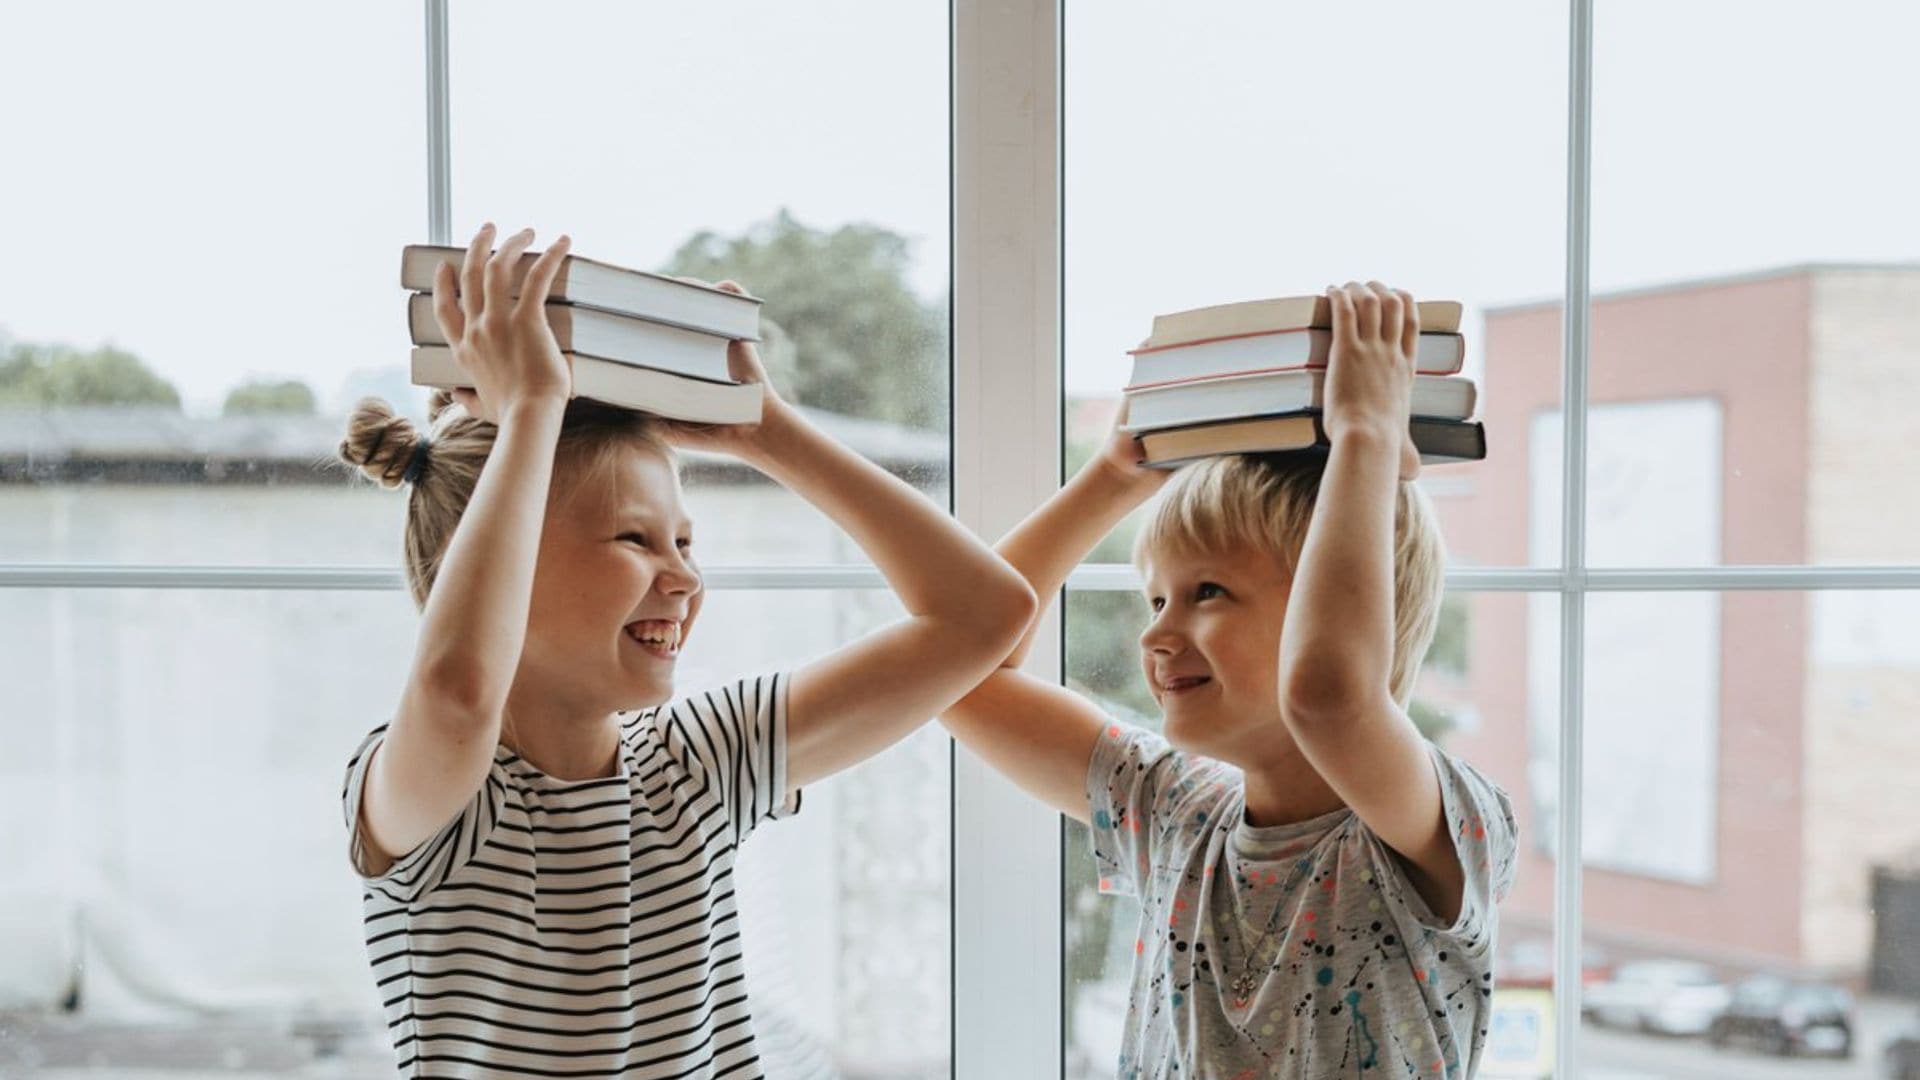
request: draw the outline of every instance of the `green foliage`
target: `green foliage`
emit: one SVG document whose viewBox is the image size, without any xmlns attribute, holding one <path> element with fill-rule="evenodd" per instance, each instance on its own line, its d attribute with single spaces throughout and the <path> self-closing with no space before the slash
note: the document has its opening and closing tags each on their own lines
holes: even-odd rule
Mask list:
<svg viewBox="0 0 1920 1080">
<path fill-rule="evenodd" d="M 230 391 L 223 407 L 223 416 L 272 413 L 312 415 L 318 411 L 314 392 L 303 382 L 296 380 L 275 381 L 255 380 L 243 384 Z"/>
<path fill-rule="evenodd" d="M 786 211 L 734 238 L 703 231 L 684 242 L 663 271 L 710 280 L 734 279 L 765 300 L 762 355 L 776 388 L 794 402 L 835 412 L 927 428 L 944 427 L 948 400 L 946 316 L 942 307 L 921 301 L 909 288 L 910 241 L 894 232 L 872 225 L 845 225 L 827 232 L 808 228 Z"/>
<path fill-rule="evenodd" d="M 85 405 L 156 405 L 179 409 L 182 401 L 176 389 L 130 353 L 107 345 L 84 351 L 67 346 L 12 343 L 0 357 L 0 405 L 80 406 Z"/>
</svg>

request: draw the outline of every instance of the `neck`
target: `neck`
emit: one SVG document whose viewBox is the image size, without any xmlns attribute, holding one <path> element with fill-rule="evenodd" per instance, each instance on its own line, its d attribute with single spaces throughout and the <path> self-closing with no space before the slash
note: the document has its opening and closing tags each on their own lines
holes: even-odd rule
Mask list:
<svg viewBox="0 0 1920 1080">
<path fill-rule="evenodd" d="M 1255 827 L 1285 825 L 1307 820 L 1344 808 L 1345 803 L 1289 739 L 1284 746 L 1265 755 L 1259 760 L 1242 763 L 1246 823 Z"/>
<path fill-rule="evenodd" d="M 552 697 L 538 697 L 538 706 L 521 700 L 521 695 L 510 692 L 501 742 L 544 774 L 559 780 L 581 780 L 601 778 L 616 774 L 620 741 L 618 722 L 613 714 L 596 710 L 579 712 L 555 711 Z"/>
</svg>

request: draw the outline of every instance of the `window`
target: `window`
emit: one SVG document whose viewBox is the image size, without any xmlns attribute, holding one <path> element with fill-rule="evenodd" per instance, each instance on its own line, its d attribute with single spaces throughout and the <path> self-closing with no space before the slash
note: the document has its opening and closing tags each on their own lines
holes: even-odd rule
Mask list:
<svg viewBox="0 0 1920 1080">
<path fill-rule="evenodd" d="M 1787 1048 L 1876 1058 L 1909 1022 L 1920 987 L 1920 819 L 1905 809 L 1920 697 L 1920 517 L 1895 486 L 1919 464 L 1907 432 L 1920 401 L 1914 157 L 1910 43 L 1920 14 L 1887 0 L 1841 0 L 1818 11 L 1753 3 L 1380 5 L 973 3 L 672 9 L 656 5 L 354 0 L 319 13 L 212 0 L 154 6 L 95 0 L 0 13 L 1 114 L 11 232 L 0 279 L 0 688 L 0 859 L 0 1068 L 379 1075 L 388 1062 L 339 841 L 338 770 L 401 679 L 414 625 L 394 561 L 404 506 L 328 464 L 346 407 L 367 392 L 419 410 L 405 377 L 395 246 L 465 236 L 483 219 L 574 234 L 584 255 L 744 282 L 767 297 L 774 378 L 848 441 L 989 536 L 1011 525 L 1096 444 L 1152 313 L 1369 277 L 1467 302 L 1464 330 L 1492 456 L 1426 475 L 1452 556 L 1441 636 L 1416 693 L 1414 719 L 1515 797 L 1524 849 L 1503 926 L 1489 1058 L 1513 1074 L 1759 1072 L 1775 1005 L 1797 1025 Z M 768 1056 L 789 1076 L 1100 1076 L 1113 1068 L 1135 913 L 1091 889 L 1086 841 L 929 729 L 810 794 L 809 810 L 742 858 L 741 887 Z M 896 612 L 855 546 L 796 498 L 727 462 L 692 458 L 686 480 L 712 589 L 703 639 L 736 647 L 686 658 L 688 688 L 749 667 L 791 664 Z M 1077 571 L 1036 664 L 1144 724 L 1128 524 Z M 1797 1055 L 1772 1071 L 1818 1077 L 1827 1064 Z"/>
</svg>

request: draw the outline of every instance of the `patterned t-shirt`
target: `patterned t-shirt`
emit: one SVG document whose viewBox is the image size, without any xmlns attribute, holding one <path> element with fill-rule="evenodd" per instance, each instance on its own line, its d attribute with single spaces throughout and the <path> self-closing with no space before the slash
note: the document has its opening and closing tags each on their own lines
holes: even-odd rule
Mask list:
<svg viewBox="0 0 1920 1080">
<path fill-rule="evenodd" d="M 358 817 L 368 760 L 387 732 L 383 724 L 351 757 L 343 795 L 353 863 L 364 879 L 365 938 L 402 1076 L 416 1077 L 618 1076 L 640 1080 L 761 1077 L 742 961 L 733 876 L 736 848 L 761 821 L 798 811 L 799 794 L 785 795 L 787 677 L 766 675 L 621 718 L 619 765 L 614 777 L 573 781 L 554 779 L 502 746 L 476 798 L 447 826 L 377 876 L 368 876 Z"/>
<path fill-rule="evenodd" d="M 1221 762 L 1177 751 L 1150 732 L 1113 723 L 1103 732 L 1091 758 L 1088 780 L 1093 847 L 1104 892 L 1138 895 L 1142 907 L 1119 1075 L 1122 1080 L 1197 1080 L 1471 1078 L 1489 1025 L 1496 904 L 1512 884 L 1516 829 L 1508 797 L 1476 770 L 1434 747 L 1446 819 L 1464 870 L 1465 889 L 1458 919 L 1442 924 L 1411 884 L 1399 858 L 1348 809 L 1273 828 L 1247 825 L 1241 772 Z"/>
</svg>

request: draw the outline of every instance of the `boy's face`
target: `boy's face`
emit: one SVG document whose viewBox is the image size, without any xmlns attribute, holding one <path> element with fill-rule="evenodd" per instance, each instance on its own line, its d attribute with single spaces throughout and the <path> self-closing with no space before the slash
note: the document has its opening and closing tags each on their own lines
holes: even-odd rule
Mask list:
<svg viewBox="0 0 1920 1080">
<path fill-rule="evenodd" d="M 1263 552 L 1239 550 L 1207 555 L 1153 551 L 1145 561 L 1145 596 L 1152 614 L 1141 640 L 1143 671 L 1151 692 L 1163 710 L 1167 739 L 1180 748 L 1239 764 L 1270 753 L 1275 739 L 1288 737 L 1280 719 L 1277 679 L 1279 642 L 1292 578 L 1276 556 Z"/>
<path fill-rule="evenodd" d="M 676 660 L 699 612 L 703 595 L 702 578 L 693 559 L 691 525 L 683 507 L 678 478 L 668 460 L 651 450 L 636 448 L 618 453 L 603 482 L 571 490 L 558 483 L 549 502 L 535 572 L 529 628 L 522 664 L 572 708 L 591 714 L 657 705 L 671 697 Z"/>
</svg>

